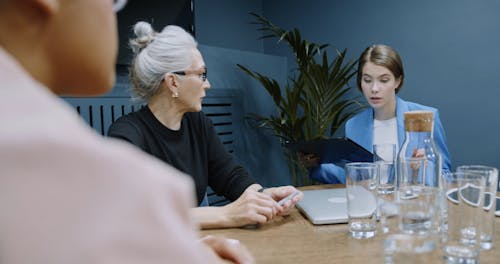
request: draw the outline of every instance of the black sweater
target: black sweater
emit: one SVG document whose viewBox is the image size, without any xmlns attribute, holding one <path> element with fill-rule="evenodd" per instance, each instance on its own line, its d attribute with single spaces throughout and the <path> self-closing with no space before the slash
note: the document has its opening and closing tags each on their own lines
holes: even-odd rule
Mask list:
<svg viewBox="0 0 500 264">
<path fill-rule="evenodd" d="M 232 155 L 228 153 L 218 137 L 212 123 L 202 112 L 196 113 L 186 113 L 183 117 L 180 130 L 176 131 L 170 130 L 158 121 L 147 106 L 140 110 L 121 117 L 110 126 L 107 136 L 123 139 L 139 147 L 144 151 L 164 161 L 183 172 L 191 176 L 195 182 L 198 204 L 203 200 L 208 185 L 219 195 L 223 195 L 234 202 L 250 184 L 256 183 L 254 179 L 250 177 L 246 170 L 234 161 Z"/>
</svg>

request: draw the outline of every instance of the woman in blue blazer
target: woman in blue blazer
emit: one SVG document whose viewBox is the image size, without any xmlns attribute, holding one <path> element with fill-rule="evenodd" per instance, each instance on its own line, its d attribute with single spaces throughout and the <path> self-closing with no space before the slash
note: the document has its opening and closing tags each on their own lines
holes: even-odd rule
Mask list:
<svg viewBox="0 0 500 264">
<path fill-rule="evenodd" d="M 345 127 L 345 135 L 368 150 L 373 151 L 373 144 L 396 144 L 399 148 L 404 141 L 405 136 L 404 123 L 404 112 L 415 110 L 425 110 L 434 112 L 434 129 L 433 134 L 435 143 L 442 157 L 442 167 L 443 173 L 449 172 L 451 168 L 450 156 L 447 148 L 445 132 L 440 119 L 437 109 L 411 102 L 404 101 L 396 95 L 402 88 L 404 77 L 403 65 L 398 53 L 390 47 L 383 45 L 375 45 L 367 48 L 361 55 L 358 64 L 357 83 L 358 89 L 362 92 L 370 107 L 348 120 Z M 321 164 L 318 166 L 310 169 L 310 176 L 314 179 L 326 183 L 345 183 L 345 173 L 343 168 L 332 164 Z"/>
</svg>

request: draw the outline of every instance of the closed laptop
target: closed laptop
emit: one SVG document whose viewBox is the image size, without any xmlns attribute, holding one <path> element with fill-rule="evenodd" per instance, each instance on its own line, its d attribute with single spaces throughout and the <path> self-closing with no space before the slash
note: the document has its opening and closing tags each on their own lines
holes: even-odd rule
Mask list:
<svg viewBox="0 0 500 264">
<path fill-rule="evenodd" d="M 346 188 L 338 188 L 336 189 L 309 190 L 303 191 L 304 195 L 303 199 L 297 203 L 297 208 L 314 224 L 318 225 L 323 224 L 344 223 L 348 223 L 347 209 Z"/>
</svg>

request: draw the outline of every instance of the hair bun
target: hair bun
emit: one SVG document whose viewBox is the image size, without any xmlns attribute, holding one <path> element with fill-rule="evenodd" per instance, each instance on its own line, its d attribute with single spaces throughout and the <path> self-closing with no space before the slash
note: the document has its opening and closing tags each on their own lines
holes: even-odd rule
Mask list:
<svg viewBox="0 0 500 264">
<path fill-rule="evenodd" d="M 152 27 L 151 24 L 143 21 L 140 21 L 135 24 L 134 29 L 134 33 L 136 37 L 136 38 L 130 40 L 130 45 L 134 53 L 138 53 L 154 40 L 155 36 L 155 32 Z"/>
</svg>

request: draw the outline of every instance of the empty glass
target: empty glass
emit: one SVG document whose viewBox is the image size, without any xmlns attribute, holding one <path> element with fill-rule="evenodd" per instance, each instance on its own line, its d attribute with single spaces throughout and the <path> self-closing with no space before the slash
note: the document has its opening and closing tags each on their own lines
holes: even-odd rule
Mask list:
<svg viewBox="0 0 500 264">
<path fill-rule="evenodd" d="M 480 213 L 482 219 L 481 238 L 481 249 L 486 250 L 493 248 L 493 239 L 495 232 L 495 222 L 496 196 L 498 181 L 498 171 L 496 168 L 492 167 L 477 165 L 469 165 L 465 166 L 459 166 L 456 171 L 468 172 L 485 176 L 485 190 L 484 205 L 483 209 Z"/>
<path fill-rule="evenodd" d="M 444 175 L 443 180 L 443 187 L 445 192 L 447 211 L 447 223 L 444 227 L 442 241 L 442 248 L 444 257 L 448 263 L 478 263 L 480 248 L 481 226 L 482 217 L 480 216 L 483 209 L 485 180 L 483 176 L 466 172 L 457 172 Z"/>
</svg>

